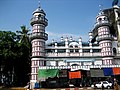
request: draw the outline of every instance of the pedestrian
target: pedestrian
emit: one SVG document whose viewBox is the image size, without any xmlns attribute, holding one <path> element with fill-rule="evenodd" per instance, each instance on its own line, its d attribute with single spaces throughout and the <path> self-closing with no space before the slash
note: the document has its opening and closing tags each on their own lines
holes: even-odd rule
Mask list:
<svg viewBox="0 0 120 90">
<path fill-rule="evenodd" d="M 115 79 L 114 84 L 114 90 L 119 90 L 118 87 L 117 81 Z"/>
<path fill-rule="evenodd" d="M 104 87 L 102 83 L 102 90 L 104 90 Z"/>
</svg>

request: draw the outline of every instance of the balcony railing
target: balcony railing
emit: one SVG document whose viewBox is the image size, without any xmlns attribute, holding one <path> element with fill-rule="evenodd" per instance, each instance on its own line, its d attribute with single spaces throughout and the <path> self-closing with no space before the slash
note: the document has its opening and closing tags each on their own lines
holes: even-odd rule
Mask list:
<svg viewBox="0 0 120 90">
<path fill-rule="evenodd" d="M 90 68 L 109 68 L 110 67 L 111 68 L 116 67 L 120 67 L 120 65 L 83 65 L 81 66 L 40 66 L 39 69 L 75 69 L 75 70 L 79 69 L 83 69 L 90 70 Z"/>
<path fill-rule="evenodd" d="M 29 35 L 30 40 L 37 39 L 41 39 L 48 40 L 48 34 L 47 34 L 43 32 L 35 32 L 37 33 L 33 33 Z"/>
<path fill-rule="evenodd" d="M 99 21 L 101 22 L 97 22 L 96 21 L 95 26 L 103 24 L 109 24 L 109 22 L 104 20 Z"/>
<path fill-rule="evenodd" d="M 93 56 L 96 57 L 100 57 L 101 55 L 101 53 L 87 53 L 83 52 L 85 53 L 46 53 L 46 57 L 89 57 Z"/>
<path fill-rule="evenodd" d="M 112 40 L 112 36 L 110 35 L 102 35 L 104 36 L 99 36 L 98 39 L 98 41 L 104 40 L 108 39 L 106 40 Z"/>
<path fill-rule="evenodd" d="M 33 17 L 30 22 L 31 25 L 41 23 L 45 25 L 46 27 L 48 24 L 48 20 L 46 18 L 42 17 Z"/>
<path fill-rule="evenodd" d="M 110 26 L 109 22 L 104 20 L 103 20 L 99 22 L 96 22 L 94 26 L 96 28 L 98 28 L 100 26 L 104 26 L 105 25 Z"/>
</svg>

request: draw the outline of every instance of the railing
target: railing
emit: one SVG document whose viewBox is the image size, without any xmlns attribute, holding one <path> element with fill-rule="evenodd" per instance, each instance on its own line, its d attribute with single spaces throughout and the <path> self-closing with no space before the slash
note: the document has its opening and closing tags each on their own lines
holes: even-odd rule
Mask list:
<svg viewBox="0 0 120 90">
<path fill-rule="evenodd" d="M 49 39 L 48 38 L 48 34 L 41 32 L 36 33 L 38 32 L 34 33 L 33 33 L 29 35 L 30 40 L 41 38 L 45 40 Z"/>
<path fill-rule="evenodd" d="M 91 49 L 91 47 L 87 46 L 87 47 L 82 46 L 82 48 L 71 48 L 63 46 L 64 47 L 60 46 L 62 47 L 58 46 L 57 47 L 53 46 L 47 46 L 46 44 L 46 49 L 79 49 L 77 50 L 82 49 Z M 92 46 L 92 50 L 93 49 L 101 49 L 101 47 L 99 46 Z"/>
<path fill-rule="evenodd" d="M 96 27 L 96 25 L 105 24 L 110 23 L 108 21 L 102 20 L 100 22 L 96 22 L 95 25 Z"/>
<path fill-rule="evenodd" d="M 85 57 L 94 56 L 98 57 L 96 56 L 101 56 L 101 53 L 57 53 L 53 52 L 55 53 L 46 53 L 46 56 L 49 57 L 66 57 L 70 56 L 79 57 Z"/>
<path fill-rule="evenodd" d="M 98 41 L 105 39 L 103 40 L 107 39 L 110 39 L 111 41 L 112 37 L 111 35 L 102 35 L 104 36 L 100 36 L 98 37 Z"/>
<path fill-rule="evenodd" d="M 110 26 L 109 22 L 108 21 L 104 21 L 103 19 L 103 21 L 95 23 L 94 27 L 95 27 L 96 30 L 99 26 L 105 26 L 103 25 Z"/>
<path fill-rule="evenodd" d="M 48 20 L 46 18 L 42 17 L 33 17 L 30 22 L 32 26 L 34 23 L 43 23 L 46 27 L 48 24 Z"/>
<path fill-rule="evenodd" d="M 116 67 L 120 67 L 120 65 L 85 65 L 83 66 L 40 66 L 39 69 L 85 69 L 90 70 L 90 68 L 101 68 L 99 69 L 104 68 L 109 68 L 110 67 L 111 68 Z"/>
</svg>

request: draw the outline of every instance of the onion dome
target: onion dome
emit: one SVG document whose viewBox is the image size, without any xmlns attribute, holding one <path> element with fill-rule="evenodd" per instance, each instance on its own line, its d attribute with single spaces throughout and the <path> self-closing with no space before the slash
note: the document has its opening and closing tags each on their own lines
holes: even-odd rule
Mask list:
<svg viewBox="0 0 120 90">
<path fill-rule="evenodd" d="M 40 13 L 46 15 L 43 9 L 39 6 L 33 13 L 33 15 L 36 13 Z"/>
</svg>

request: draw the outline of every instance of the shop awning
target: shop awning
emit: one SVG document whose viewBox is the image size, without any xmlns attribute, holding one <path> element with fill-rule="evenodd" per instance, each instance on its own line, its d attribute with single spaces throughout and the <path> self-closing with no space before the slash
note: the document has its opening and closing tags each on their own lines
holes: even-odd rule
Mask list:
<svg viewBox="0 0 120 90">
<path fill-rule="evenodd" d="M 39 80 L 41 78 L 45 78 L 52 77 L 50 78 L 54 77 L 59 76 L 59 70 L 57 69 L 39 69 L 38 72 L 38 76 Z"/>
<path fill-rule="evenodd" d="M 113 71 L 112 68 L 103 68 L 104 74 L 106 76 L 112 76 L 113 75 Z"/>
<path fill-rule="evenodd" d="M 120 75 L 120 67 L 116 67 L 112 68 L 105 68 L 97 69 L 99 68 L 94 69 L 90 69 L 91 78 L 92 77 L 103 77 L 115 75 Z"/>
<path fill-rule="evenodd" d="M 70 69 L 63 69 L 59 70 L 59 77 L 67 77 L 68 75 L 68 71 L 70 71 Z"/>
<path fill-rule="evenodd" d="M 116 75 L 120 75 L 120 67 L 115 67 L 117 68 L 113 68 L 113 74 Z"/>
<path fill-rule="evenodd" d="M 91 78 L 92 77 L 104 77 L 103 69 L 90 69 Z"/>
<path fill-rule="evenodd" d="M 80 78 L 81 78 L 81 71 L 76 71 L 72 72 L 69 72 L 69 79 Z"/>
</svg>

